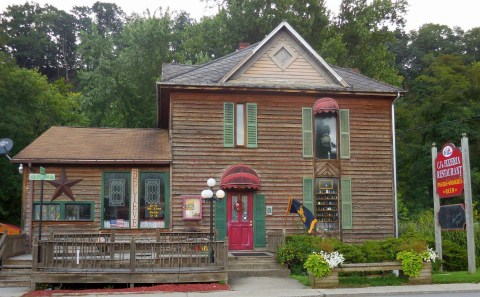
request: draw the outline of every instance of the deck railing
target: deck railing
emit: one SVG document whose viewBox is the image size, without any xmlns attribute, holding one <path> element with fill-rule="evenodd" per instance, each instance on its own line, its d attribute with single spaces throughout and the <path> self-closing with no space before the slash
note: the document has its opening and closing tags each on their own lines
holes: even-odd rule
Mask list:
<svg viewBox="0 0 480 297">
<path fill-rule="evenodd" d="M 24 234 L 12 235 L 8 235 L 5 233 L 0 233 L 0 260 L 9 258 L 10 257 L 23 254 L 26 252 L 26 244 L 27 236 Z"/>
<path fill-rule="evenodd" d="M 267 247 L 270 252 L 276 253 L 277 249 L 285 244 L 285 232 L 283 231 L 279 231 L 277 232 L 272 232 L 268 233 L 267 238 Z"/>
<path fill-rule="evenodd" d="M 226 241 L 214 241 L 212 245 L 214 252 L 214 263 L 209 263 L 209 241 L 204 238 L 185 238 L 181 241 L 165 241 L 157 242 L 150 240 L 143 240 L 139 238 L 133 238 L 129 241 L 111 241 L 88 236 L 82 240 L 62 240 L 66 237 L 56 237 L 58 239 L 37 241 L 34 243 L 33 270 L 74 270 L 103 271 L 112 269 L 119 270 L 127 270 L 132 272 L 145 271 L 172 270 L 177 269 L 188 270 L 205 267 L 226 269 L 228 258 L 228 247 Z M 173 235 L 173 239 L 178 238 Z"/>
</svg>

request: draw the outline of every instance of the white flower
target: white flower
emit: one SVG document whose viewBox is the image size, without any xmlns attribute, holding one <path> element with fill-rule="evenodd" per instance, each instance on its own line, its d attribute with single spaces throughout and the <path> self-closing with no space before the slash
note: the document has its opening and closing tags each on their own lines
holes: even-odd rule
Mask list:
<svg viewBox="0 0 480 297">
<path fill-rule="evenodd" d="M 427 248 L 427 250 L 428 256 L 426 256 L 422 259 L 426 262 L 435 262 L 439 257 L 437 253 L 431 248 Z"/>
<path fill-rule="evenodd" d="M 331 269 L 332 269 L 339 266 L 338 265 L 343 263 L 345 259 L 344 258 L 342 254 L 341 254 L 337 251 L 331 253 L 323 252 L 325 251 L 320 251 L 320 253 L 324 259 L 328 264 Z"/>
</svg>

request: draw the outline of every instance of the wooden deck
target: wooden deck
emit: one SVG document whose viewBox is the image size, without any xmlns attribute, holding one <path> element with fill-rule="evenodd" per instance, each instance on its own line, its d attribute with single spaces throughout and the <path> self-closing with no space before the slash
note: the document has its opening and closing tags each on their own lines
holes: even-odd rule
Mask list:
<svg viewBox="0 0 480 297">
<path fill-rule="evenodd" d="M 177 233 L 154 240 L 150 238 L 132 238 L 128 241 L 113 237 L 106 237 L 102 234 L 80 236 L 56 235 L 47 240 L 35 241 L 32 258 L 33 262 L 31 280 L 33 289 L 36 283 L 126 283 L 132 286 L 138 284 L 179 283 L 228 281 L 228 241 L 215 241 L 211 243 L 202 236 L 198 234 Z M 210 263 L 209 254 L 210 246 L 214 252 L 214 262 Z"/>
</svg>

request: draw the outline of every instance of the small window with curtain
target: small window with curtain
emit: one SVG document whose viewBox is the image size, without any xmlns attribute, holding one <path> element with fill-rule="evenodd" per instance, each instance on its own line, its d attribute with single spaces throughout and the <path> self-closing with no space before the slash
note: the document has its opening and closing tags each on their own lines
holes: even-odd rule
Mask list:
<svg viewBox="0 0 480 297">
<path fill-rule="evenodd" d="M 59 203 L 46 203 L 42 204 L 42 221 L 58 221 L 62 220 L 61 208 L 61 204 Z M 34 205 L 34 214 L 33 216 L 34 220 L 40 220 L 40 204 L 36 202 Z"/>
<path fill-rule="evenodd" d="M 257 103 L 236 103 L 226 102 L 224 105 L 224 147 L 238 147 L 257 148 Z"/>
</svg>

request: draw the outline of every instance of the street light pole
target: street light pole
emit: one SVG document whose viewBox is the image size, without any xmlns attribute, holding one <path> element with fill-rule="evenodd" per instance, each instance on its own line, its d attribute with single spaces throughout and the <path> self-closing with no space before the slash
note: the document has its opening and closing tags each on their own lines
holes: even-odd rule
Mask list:
<svg viewBox="0 0 480 297">
<path fill-rule="evenodd" d="M 225 196 L 225 192 L 220 189 L 214 194 L 213 189 L 216 183 L 215 178 L 209 178 L 207 181 L 207 185 L 209 189 L 204 190 L 200 193 L 203 199 L 210 202 L 210 223 L 209 246 L 209 257 L 210 263 L 214 263 L 214 253 L 213 246 L 214 234 L 213 229 L 214 225 L 213 218 L 213 212 L 214 208 L 213 207 L 214 201 L 220 202 Z"/>
</svg>

